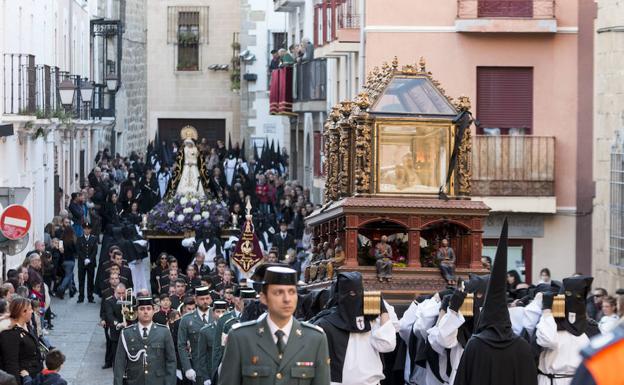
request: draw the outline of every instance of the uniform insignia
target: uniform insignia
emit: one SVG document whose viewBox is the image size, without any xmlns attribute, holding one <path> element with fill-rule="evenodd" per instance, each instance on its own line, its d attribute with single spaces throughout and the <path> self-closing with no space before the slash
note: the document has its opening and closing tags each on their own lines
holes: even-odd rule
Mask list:
<svg viewBox="0 0 624 385">
<path fill-rule="evenodd" d="M 312 367 L 314 366 L 314 362 L 296 362 L 296 366 L 299 367 Z"/>
<path fill-rule="evenodd" d="M 251 361 L 252 364 L 255 365 L 258 363 L 259 357 L 257 356 L 252 356 Z"/>
<path fill-rule="evenodd" d="M 359 316 L 357 317 L 356 318 L 356 325 L 359 330 L 363 330 L 365 329 L 364 316 Z"/>
<path fill-rule="evenodd" d="M 264 327 L 259 327 L 258 329 L 258 333 L 263 334 L 264 332 Z"/>
<path fill-rule="evenodd" d="M 302 330 L 300 329 L 296 329 L 296 333 L 298 336 L 302 336 Z"/>
<path fill-rule="evenodd" d="M 568 321 L 572 324 L 574 324 L 576 320 L 576 313 L 572 312 L 569 312 L 568 315 Z"/>
</svg>

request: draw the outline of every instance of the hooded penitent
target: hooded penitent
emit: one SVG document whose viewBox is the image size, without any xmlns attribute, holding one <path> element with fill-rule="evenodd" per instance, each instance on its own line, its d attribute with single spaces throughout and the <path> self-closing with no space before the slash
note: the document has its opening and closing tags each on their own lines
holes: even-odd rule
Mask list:
<svg viewBox="0 0 624 385">
<path fill-rule="evenodd" d="M 364 293 L 361 273 L 357 272 L 347 272 L 338 274 L 337 286 L 337 305 L 335 309 L 331 314 L 327 316 L 327 321 L 331 323 L 338 328 L 349 332 L 360 333 L 370 331 L 370 323 L 365 321 L 364 312 Z"/>
<path fill-rule="evenodd" d="M 330 355 L 331 381 L 341 383 L 342 381 L 344 362 L 349 341 L 350 333 L 362 333 L 370 331 L 370 321 L 364 317 L 363 294 L 363 286 L 361 273 L 357 272 L 346 272 L 338 274 L 334 295 L 337 304 L 331 308 L 327 315 L 314 320 L 314 323 L 322 328 L 327 335 L 328 345 Z"/>
<path fill-rule="evenodd" d="M 558 329 L 567 331 L 575 336 L 579 336 L 587 331 L 588 321 L 586 311 L 586 299 L 594 278 L 587 276 L 577 276 L 563 279 L 562 291 L 565 296 L 565 318 L 558 322 Z"/>
<path fill-rule="evenodd" d="M 485 294 L 489 280 L 489 274 L 485 275 L 469 274 L 469 279 L 465 284 L 465 291 L 469 294 L 473 294 L 473 317 L 465 317 L 465 322 L 459 329 L 457 338 L 462 347 L 465 347 L 475 329 L 475 327 L 478 323 L 480 312 L 485 298 Z"/>
<path fill-rule="evenodd" d="M 466 345 L 457 373 L 454 385 L 497 385 L 501 384 L 512 385 L 537 385 L 536 367 L 532 355 L 530 346 L 526 340 L 519 338 L 513 333 L 506 298 L 507 244 L 508 225 L 505 219 L 499 241 L 496 254 L 486 292 L 482 310 L 474 333 Z"/>
</svg>

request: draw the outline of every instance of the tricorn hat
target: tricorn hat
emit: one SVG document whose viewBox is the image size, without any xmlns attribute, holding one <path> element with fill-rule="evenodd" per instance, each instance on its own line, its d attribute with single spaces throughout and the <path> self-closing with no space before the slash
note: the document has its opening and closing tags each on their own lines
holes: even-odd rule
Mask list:
<svg viewBox="0 0 624 385">
<path fill-rule="evenodd" d="M 273 266 L 266 269 L 264 276 L 263 285 L 288 285 L 297 286 L 297 272 L 291 268 L 280 266 Z"/>
</svg>

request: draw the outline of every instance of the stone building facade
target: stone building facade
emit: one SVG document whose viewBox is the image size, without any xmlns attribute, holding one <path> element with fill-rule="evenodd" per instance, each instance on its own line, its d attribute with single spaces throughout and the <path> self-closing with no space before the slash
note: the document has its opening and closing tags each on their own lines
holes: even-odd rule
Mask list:
<svg viewBox="0 0 624 385">
<path fill-rule="evenodd" d="M 240 2 L 216 0 L 150 0 L 147 9 L 147 80 L 148 84 L 147 105 L 147 116 L 148 138 L 154 138 L 158 132 L 160 140 L 172 141 L 179 140 L 179 130 L 186 125 L 193 125 L 198 131 L 200 137 L 206 138 L 212 146 L 219 140 L 226 140 L 230 134 L 234 143 L 241 140 L 239 78 L 231 75 L 236 74 L 235 63 L 238 59 L 240 23 Z"/>
<path fill-rule="evenodd" d="M 595 185 L 595 196 L 593 202 L 593 226 L 592 230 L 593 240 L 593 260 L 592 269 L 595 277 L 594 286 L 605 287 L 611 294 L 615 289 L 624 287 L 624 259 L 622 259 L 622 243 L 620 238 L 624 236 L 622 224 L 623 213 L 621 209 L 624 202 L 624 190 L 619 188 L 624 152 L 624 113 L 622 107 L 624 103 L 624 74 L 621 64 L 624 59 L 624 30 L 620 27 L 624 14 L 624 4 L 615 0 L 599 0 L 596 24 L 594 61 L 595 69 L 594 142 L 594 156 L 593 169 Z"/>
</svg>

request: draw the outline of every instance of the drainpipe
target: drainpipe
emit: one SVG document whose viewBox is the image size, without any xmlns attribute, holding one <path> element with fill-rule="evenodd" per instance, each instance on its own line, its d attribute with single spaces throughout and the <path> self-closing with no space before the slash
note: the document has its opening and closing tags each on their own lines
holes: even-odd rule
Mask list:
<svg viewBox="0 0 624 385">
<path fill-rule="evenodd" d="M 359 76 L 358 92 L 362 90 L 364 86 L 366 74 L 365 65 L 366 30 L 366 19 L 365 14 L 366 0 L 359 0 L 360 20 L 360 43 L 358 68 Z"/>
</svg>

